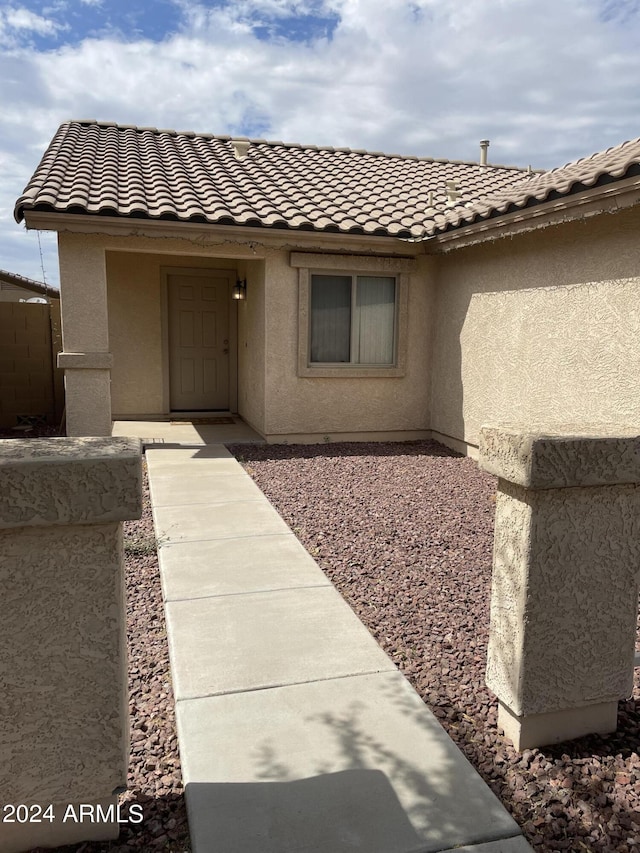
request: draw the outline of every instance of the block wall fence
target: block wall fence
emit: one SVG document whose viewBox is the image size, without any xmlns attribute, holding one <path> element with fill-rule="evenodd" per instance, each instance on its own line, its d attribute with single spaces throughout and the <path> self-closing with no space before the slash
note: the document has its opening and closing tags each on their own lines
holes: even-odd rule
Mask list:
<svg viewBox="0 0 640 853">
<path fill-rule="evenodd" d="M 41 420 L 51 425 L 60 424 L 64 407 L 63 371 L 56 367 L 57 354 L 62 349 L 60 307 L 59 300 L 47 304 L 10 302 L 0 302 L 0 428 L 14 427 L 27 422 Z"/>
</svg>

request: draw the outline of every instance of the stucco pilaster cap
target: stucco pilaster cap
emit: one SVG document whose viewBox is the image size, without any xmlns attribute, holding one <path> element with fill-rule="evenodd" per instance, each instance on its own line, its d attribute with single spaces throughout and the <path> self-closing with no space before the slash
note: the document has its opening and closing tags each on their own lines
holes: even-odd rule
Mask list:
<svg viewBox="0 0 640 853">
<path fill-rule="evenodd" d="M 530 489 L 544 489 L 640 483 L 640 434 L 637 427 L 609 424 L 580 427 L 573 425 L 540 426 L 536 425 L 501 424 L 483 426 L 480 432 L 479 463 L 481 468 L 503 479 Z"/>
<path fill-rule="evenodd" d="M 142 489 L 141 448 L 139 439 L 88 437 L 84 438 L 9 439 L 0 441 L 0 529 L 33 526 L 103 523 L 139 518 L 142 511 Z"/>
</svg>

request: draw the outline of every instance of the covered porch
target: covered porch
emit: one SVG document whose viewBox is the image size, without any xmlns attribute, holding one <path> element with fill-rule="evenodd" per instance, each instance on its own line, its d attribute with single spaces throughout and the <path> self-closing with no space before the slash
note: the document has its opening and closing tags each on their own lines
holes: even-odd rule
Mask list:
<svg viewBox="0 0 640 853">
<path fill-rule="evenodd" d="M 181 223 L 181 239 L 176 226 L 163 223 L 163 238 L 131 233 L 129 222 L 120 234 L 111 225 L 107 234 L 63 231 L 59 236 L 64 351 L 59 355 L 59 366 L 65 370 L 67 435 L 134 435 L 133 429 L 143 431 L 142 437 L 168 441 L 178 434 L 179 421 L 227 415 L 237 416 L 252 433 L 271 443 L 316 443 L 326 441 L 416 440 L 429 437 L 430 360 L 433 287 L 430 262 L 407 257 L 371 254 L 361 238 L 346 242 L 352 252 L 335 255 L 335 241 L 313 237 L 315 252 L 295 251 L 274 234 L 263 236 L 261 243 L 236 241 Z M 390 312 L 394 364 L 309 364 L 311 315 L 310 270 L 321 269 L 326 280 L 336 268 L 347 271 L 349 282 L 359 273 L 394 280 L 395 299 Z M 208 434 L 197 429 L 190 436 Z M 244 298 L 233 298 L 238 288 Z"/>
<path fill-rule="evenodd" d="M 264 427 L 264 258 L 247 259 L 247 247 L 205 246 L 190 241 L 62 233 L 59 237 L 64 351 L 59 355 L 59 364 L 65 371 L 67 435 L 130 435 L 169 442 L 180 434 L 180 441 L 206 442 L 257 437 Z M 245 297 L 248 278 L 251 282 L 251 301 L 236 296 Z M 231 424 L 219 421 L 226 415 Z"/>
</svg>

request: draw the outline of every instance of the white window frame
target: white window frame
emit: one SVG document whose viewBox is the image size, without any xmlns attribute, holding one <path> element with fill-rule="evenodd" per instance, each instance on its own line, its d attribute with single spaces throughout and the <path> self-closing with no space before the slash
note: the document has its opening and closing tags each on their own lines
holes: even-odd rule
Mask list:
<svg viewBox="0 0 640 853">
<path fill-rule="evenodd" d="M 390 256 L 332 255 L 297 252 L 291 252 L 290 264 L 299 269 L 299 295 L 298 376 L 313 378 L 403 377 L 406 373 L 408 324 L 408 296 L 410 273 L 415 270 L 416 262 L 414 258 L 402 258 Z M 353 280 L 357 275 L 394 277 L 396 282 L 395 295 L 394 338 L 395 360 L 391 365 L 348 363 L 314 363 L 310 361 L 311 331 L 311 278 L 313 274 L 330 274 L 351 276 Z M 352 301 L 355 297 L 356 288 L 352 285 Z M 353 331 L 350 342 L 353 347 Z"/>
</svg>

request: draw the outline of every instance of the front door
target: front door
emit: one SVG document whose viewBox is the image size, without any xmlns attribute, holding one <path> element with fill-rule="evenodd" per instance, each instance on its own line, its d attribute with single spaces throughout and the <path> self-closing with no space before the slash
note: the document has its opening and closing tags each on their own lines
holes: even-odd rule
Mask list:
<svg viewBox="0 0 640 853">
<path fill-rule="evenodd" d="M 192 411 L 225 410 L 229 408 L 230 365 L 229 350 L 229 310 L 231 277 L 218 273 L 177 273 L 168 275 L 168 324 L 169 340 L 170 406 L 172 411 Z"/>
</svg>

